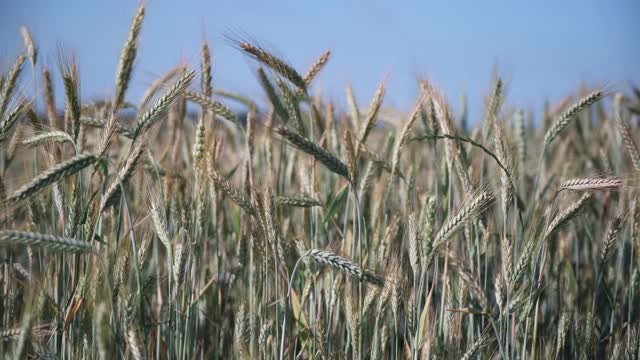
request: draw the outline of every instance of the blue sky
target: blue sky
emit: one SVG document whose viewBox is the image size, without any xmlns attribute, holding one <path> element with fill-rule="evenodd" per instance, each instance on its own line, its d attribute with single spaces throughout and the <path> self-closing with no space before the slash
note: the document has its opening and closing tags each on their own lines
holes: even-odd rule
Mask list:
<svg viewBox="0 0 640 360">
<path fill-rule="evenodd" d="M 556 101 L 585 84 L 594 86 L 605 85 L 614 90 L 626 90 L 632 82 L 640 85 L 640 2 L 631 0 L 595 1 L 418 1 L 282 1 L 148 0 L 140 47 L 128 98 L 137 102 L 144 90 L 155 78 L 183 59 L 197 68 L 199 61 L 199 47 L 203 36 L 211 43 L 214 59 L 214 86 L 264 99 L 253 72 L 255 66 L 226 40 L 225 35 L 244 34 L 282 55 L 302 72 L 325 50 L 332 49 L 332 58 L 314 86 L 340 104 L 344 104 L 344 87 L 347 82 L 352 84 L 361 106 L 366 106 L 378 83 L 386 74 L 390 75 L 386 104 L 408 111 L 417 93 L 415 78 L 419 73 L 435 81 L 456 108 L 463 91 L 468 96 L 472 122 L 482 115 L 482 102 L 491 85 L 492 74 L 496 70 L 506 80 L 509 104 L 539 112 L 545 100 Z M 19 25 L 27 24 L 39 45 L 41 64 L 56 67 L 56 48 L 61 45 L 76 52 L 80 70 L 83 99 L 112 95 L 119 52 L 137 4 L 136 0 L 91 1 L 87 0 L 2 0 L 0 7 L 0 68 L 7 69 L 22 46 Z M 27 72 L 22 81 L 27 84 L 31 75 Z"/>
</svg>

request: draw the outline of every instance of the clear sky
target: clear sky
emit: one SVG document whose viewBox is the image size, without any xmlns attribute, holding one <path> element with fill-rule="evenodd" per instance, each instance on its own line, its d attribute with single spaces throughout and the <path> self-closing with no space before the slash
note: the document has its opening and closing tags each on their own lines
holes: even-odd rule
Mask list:
<svg viewBox="0 0 640 360">
<path fill-rule="evenodd" d="M 361 106 L 366 106 L 378 83 L 387 74 L 391 75 L 385 103 L 408 111 L 417 93 L 416 74 L 423 74 L 436 82 L 456 107 L 462 92 L 468 95 L 472 122 L 482 115 L 482 99 L 490 89 L 492 74 L 495 70 L 506 80 L 508 103 L 540 112 L 545 99 L 556 101 L 582 85 L 607 85 L 615 90 L 627 90 L 631 83 L 640 84 L 640 2 L 635 0 L 497 1 L 282 1 L 148 0 L 140 47 L 128 98 L 137 102 L 144 90 L 155 78 L 183 59 L 195 67 L 199 65 L 199 48 L 203 36 L 211 43 L 214 59 L 214 86 L 264 99 L 253 72 L 255 66 L 226 40 L 225 35 L 246 35 L 282 55 L 302 72 L 325 50 L 332 49 L 332 58 L 315 85 L 339 104 L 344 104 L 344 87 L 347 82 L 352 84 Z M 57 46 L 76 51 L 79 65 L 83 99 L 112 95 L 119 52 L 124 41 L 138 0 L 0 0 L 0 68 L 6 70 L 22 47 L 19 26 L 26 23 L 39 46 L 42 63 L 55 68 Z M 30 76 L 27 71 L 22 81 L 28 83 Z"/>
</svg>

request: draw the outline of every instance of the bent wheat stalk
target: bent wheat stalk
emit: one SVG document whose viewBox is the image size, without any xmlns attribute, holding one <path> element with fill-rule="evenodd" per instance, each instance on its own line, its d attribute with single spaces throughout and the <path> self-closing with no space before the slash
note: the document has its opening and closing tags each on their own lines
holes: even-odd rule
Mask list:
<svg viewBox="0 0 640 360">
<path fill-rule="evenodd" d="M 112 183 L 108 189 L 103 199 L 100 213 L 104 209 L 114 204 L 118 200 L 121 193 L 120 183 L 125 184 L 133 175 L 139 162 L 141 156 L 145 149 L 144 141 L 138 141 L 131 150 L 124 165 L 117 176 L 119 176 Z"/>
<path fill-rule="evenodd" d="M 636 171 L 640 172 L 640 154 L 634 140 L 630 129 L 626 121 L 623 120 L 622 115 L 622 94 L 616 94 L 614 101 L 614 118 L 619 131 L 623 141 L 624 145 L 628 152 L 631 159 L 633 165 Z"/>
<path fill-rule="evenodd" d="M 317 144 L 303 136 L 290 130 L 283 126 L 276 129 L 275 131 L 290 142 L 294 146 L 300 150 L 310 155 L 327 167 L 331 171 L 342 176 L 350 182 L 352 180 L 350 177 L 347 165 L 335 156 Z"/>
<path fill-rule="evenodd" d="M 310 207 L 321 206 L 321 203 L 317 200 L 313 198 L 305 196 L 295 195 L 280 195 L 275 198 L 276 205 L 284 206 L 299 207 Z"/>
<path fill-rule="evenodd" d="M 235 113 L 223 104 L 217 101 L 212 100 L 204 96 L 195 93 L 190 91 L 185 91 L 185 98 L 188 100 L 198 104 L 203 107 L 210 110 L 215 114 L 221 116 L 225 119 L 232 122 L 237 125 L 239 125 L 239 122 Z"/>
<path fill-rule="evenodd" d="M 83 153 L 85 154 L 80 154 L 68 160 L 58 164 L 47 170 L 25 184 L 11 195 L 7 200 L 14 203 L 27 198 L 35 194 L 61 179 L 65 178 L 78 172 L 92 164 L 98 159 L 94 154 Z"/>
<path fill-rule="evenodd" d="M 31 147 L 35 147 L 47 142 L 48 141 L 52 141 L 58 143 L 70 142 L 72 144 L 74 143 L 72 138 L 67 132 L 55 130 L 41 133 L 24 140 L 22 142 L 23 145 L 27 145 Z"/>
<path fill-rule="evenodd" d="M 176 82 L 163 96 L 158 99 L 154 105 L 137 120 L 137 125 L 134 131 L 134 140 L 144 131 L 154 124 L 160 117 L 163 114 L 168 110 L 169 106 L 182 95 L 184 94 L 190 83 L 195 77 L 195 71 L 185 71 L 181 77 Z"/>
<path fill-rule="evenodd" d="M 437 233 L 433 242 L 433 248 L 432 253 L 435 253 L 438 248 L 445 244 L 447 240 L 453 236 L 458 231 L 471 219 L 479 215 L 490 207 L 496 199 L 495 196 L 492 192 L 482 191 L 476 195 L 456 213 L 448 218 Z"/>
<path fill-rule="evenodd" d="M 256 207 L 252 204 L 250 200 L 248 199 L 235 188 L 229 182 L 225 177 L 220 174 L 211 166 L 209 168 L 209 176 L 220 189 L 228 196 L 239 206 L 252 215 L 255 216 L 257 215 L 257 211 Z"/>
<path fill-rule="evenodd" d="M 306 87 L 306 83 L 304 79 L 292 66 L 258 46 L 247 42 L 237 42 L 236 40 L 237 45 L 246 53 L 255 59 L 271 68 L 283 76 L 300 89 L 305 91 Z"/>
<path fill-rule="evenodd" d="M 585 191 L 596 190 L 618 190 L 622 185 L 622 180 L 616 177 L 610 177 L 606 178 L 579 178 L 567 180 L 561 183 L 558 191 L 565 190 Z"/>
<path fill-rule="evenodd" d="M 547 239 L 550 235 L 576 215 L 583 206 L 592 198 L 593 194 L 594 193 L 588 192 L 583 194 L 579 199 L 566 209 L 557 215 L 548 225 L 545 232 L 544 238 Z"/>
<path fill-rule="evenodd" d="M 368 269 L 364 269 L 351 260 L 342 256 L 330 252 L 317 249 L 310 249 L 304 256 L 310 258 L 319 263 L 328 265 L 362 281 L 369 283 L 375 286 L 382 287 L 385 285 L 385 279 Z"/>
<path fill-rule="evenodd" d="M 546 148 L 558 135 L 563 130 L 567 127 L 571 119 L 581 111 L 602 98 L 603 94 L 601 91 L 595 91 L 581 99 L 564 112 L 548 130 L 545 135 L 544 140 L 544 147 Z"/>
<path fill-rule="evenodd" d="M 95 251 L 92 245 L 88 242 L 45 234 L 8 230 L 2 230 L 0 233 L 0 248 L 26 247 L 37 248 L 58 252 L 75 253 L 90 253 Z"/>
<path fill-rule="evenodd" d="M 9 104 L 9 100 L 13 91 L 22 68 L 26 58 L 22 54 L 18 56 L 14 65 L 8 74 L 2 85 L 0 89 L 0 117 L 4 112 L 8 104 Z"/>
<path fill-rule="evenodd" d="M 303 77 L 304 82 L 307 87 L 311 85 L 311 83 L 315 77 L 322 69 L 328 61 L 331 54 L 331 51 L 328 50 L 321 55 L 310 67 Z"/>
</svg>

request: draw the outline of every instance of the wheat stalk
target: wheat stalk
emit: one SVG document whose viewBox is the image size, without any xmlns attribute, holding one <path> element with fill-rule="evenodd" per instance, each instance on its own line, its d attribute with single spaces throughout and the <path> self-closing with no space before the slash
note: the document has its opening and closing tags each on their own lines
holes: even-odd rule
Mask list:
<svg viewBox="0 0 640 360">
<path fill-rule="evenodd" d="M 565 190 L 585 191 L 598 190 L 618 190 L 622 185 L 622 180 L 616 177 L 609 177 L 607 178 L 579 178 L 567 180 L 562 182 L 559 187 L 558 191 Z"/>
<path fill-rule="evenodd" d="M 258 68 L 257 73 L 258 79 L 268 98 L 275 112 L 285 123 L 288 119 L 288 114 L 277 93 L 274 87 L 266 73 L 263 68 Z"/>
<path fill-rule="evenodd" d="M 80 130 L 81 101 L 79 91 L 79 80 L 76 61 L 74 56 L 68 56 L 60 49 L 59 58 L 60 65 L 59 65 L 62 76 L 65 92 L 67 102 L 66 106 L 69 116 L 70 125 L 67 125 L 67 131 L 70 131 L 75 144 L 77 142 Z"/>
<path fill-rule="evenodd" d="M 35 67 L 37 60 L 38 50 L 32 35 L 28 28 L 25 26 L 20 26 L 20 32 L 23 39 L 23 42 L 27 51 L 27 54 L 31 62 L 33 67 Z"/>
<path fill-rule="evenodd" d="M 635 170 L 640 172 L 640 154 L 634 140 L 630 129 L 627 123 L 623 120 L 622 115 L 622 108 L 621 104 L 623 95 L 621 94 L 616 94 L 614 101 L 614 119 L 619 131 L 623 141 L 624 145 L 628 152 Z"/>
<path fill-rule="evenodd" d="M 137 360 L 141 360 L 147 357 L 145 355 L 144 347 L 142 347 L 137 334 L 136 330 L 132 327 L 127 331 L 126 341 L 128 345 L 129 351 L 131 352 L 133 359 Z"/>
<path fill-rule="evenodd" d="M 33 147 L 41 145 L 49 141 L 52 141 L 58 143 L 70 142 L 72 144 L 74 143 L 73 140 L 69 134 L 63 131 L 54 130 L 41 133 L 26 139 L 21 142 L 23 145 L 27 145 Z"/>
<path fill-rule="evenodd" d="M 81 125 L 93 128 L 97 128 L 101 129 L 105 127 L 105 123 L 98 119 L 91 117 L 85 116 L 81 116 L 80 121 Z M 132 140 L 134 135 L 134 130 L 119 124 L 116 124 L 115 127 L 117 133 L 122 135 Z"/>
<path fill-rule="evenodd" d="M 622 217 L 616 217 L 609 226 L 606 237 L 603 240 L 600 251 L 600 265 L 602 266 L 611 256 L 615 250 L 619 238 L 621 234 Z"/>
<path fill-rule="evenodd" d="M 554 217 L 552 221 L 547 225 L 545 232 L 544 239 L 548 238 L 552 233 L 565 224 L 578 213 L 587 202 L 591 199 L 593 195 L 590 191 L 581 196 L 578 200 Z"/>
<path fill-rule="evenodd" d="M 160 117 L 163 114 L 168 110 L 169 106 L 181 96 L 185 94 L 185 91 L 195 76 L 195 71 L 185 71 L 181 77 L 176 82 L 163 96 L 158 99 L 154 105 L 138 118 L 136 127 L 134 131 L 134 139 L 138 137 L 143 132 L 154 124 Z"/>
<path fill-rule="evenodd" d="M 343 141 L 345 145 L 344 149 L 346 153 L 347 159 L 347 165 L 349 172 L 349 179 L 350 177 L 354 183 L 356 180 L 356 176 L 358 168 L 357 167 L 357 155 L 354 143 L 351 134 L 346 128 L 343 134 Z"/>
<path fill-rule="evenodd" d="M 14 192 L 7 200 L 10 202 L 17 202 L 25 199 L 39 192 L 55 182 L 78 172 L 92 164 L 97 160 L 96 156 L 92 154 L 84 153 L 67 160 L 52 167 L 37 176 Z"/>
<path fill-rule="evenodd" d="M 256 215 L 257 211 L 256 207 L 242 194 L 234 187 L 230 184 L 228 180 L 214 169 L 213 166 L 209 166 L 209 176 L 220 189 L 239 206 L 252 215 Z"/>
<path fill-rule="evenodd" d="M 582 98 L 565 111 L 554 123 L 547 131 L 544 138 L 544 147 L 548 146 L 558 135 L 559 133 L 563 131 L 574 117 L 576 115 L 584 109 L 591 105 L 602 98 L 603 94 L 601 91 L 595 91 Z"/>
<path fill-rule="evenodd" d="M 219 115 L 235 124 L 239 124 L 238 120 L 235 113 L 223 104 L 217 101 L 211 100 L 210 99 L 190 91 L 185 91 L 185 97 L 186 99 L 196 103 L 207 109 L 212 111 L 214 114 Z"/>
<path fill-rule="evenodd" d="M 101 211 L 106 208 L 115 204 L 115 203 L 119 198 L 122 191 L 122 186 L 127 183 L 134 173 L 139 163 L 141 156 L 145 150 L 145 141 L 139 141 L 132 147 L 124 165 L 120 170 L 106 192 L 104 196 L 100 207 Z"/>
<path fill-rule="evenodd" d="M 307 88 L 311 85 L 311 83 L 316 76 L 323 68 L 329 60 L 332 51 L 325 51 L 310 67 L 307 71 L 303 77 L 304 82 Z"/>
<path fill-rule="evenodd" d="M 305 208 L 317 206 L 321 206 L 321 203 L 317 200 L 313 198 L 305 196 L 297 195 L 280 195 L 275 197 L 275 201 L 276 205 L 284 206 L 301 207 L 305 207 Z"/>
<path fill-rule="evenodd" d="M 54 95 L 53 83 L 51 79 L 51 75 L 49 69 L 43 69 L 42 76 L 43 89 L 44 95 L 44 99 L 46 111 L 50 126 L 56 126 L 56 124 L 55 93 Z"/>
<path fill-rule="evenodd" d="M 477 339 L 469 348 L 464 354 L 461 358 L 461 360 L 468 360 L 474 358 L 477 352 L 483 348 L 486 347 L 492 343 L 494 339 L 492 336 L 492 330 L 490 325 L 487 325 L 480 336 Z"/>
<path fill-rule="evenodd" d="M 450 238 L 466 224 L 466 223 L 486 210 L 492 205 L 495 200 L 495 195 L 491 192 L 485 191 L 481 191 L 475 195 L 457 212 L 447 218 L 436 235 L 433 242 L 433 249 L 434 251 L 446 243 L 446 241 Z"/>
<path fill-rule="evenodd" d="M 353 89 L 349 83 L 345 88 L 346 98 L 347 96 L 347 101 L 351 114 L 351 121 L 354 129 L 358 129 L 360 126 L 360 117 L 361 119 L 359 107 L 355 98 L 353 91 Z"/>
<path fill-rule="evenodd" d="M 409 137 L 409 132 L 412 127 L 415 123 L 418 118 L 421 109 L 421 105 L 423 101 L 424 95 L 420 94 L 417 102 L 409 118 L 405 123 L 396 139 L 392 153 L 391 171 L 394 173 L 398 165 L 400 158 L 400 154 L 402 149 L 407 142 Z"/>
<path fill-rule="evenodd" d="M 167 227 L 165 219 L 165 215 L 159 207 L 158 202 L 154 195 L 150 193 L 150 198 L 149 207 L 151 215 L 154 230 L 160 241 L 165 247 L 169 255 L 169 259 L 173 258 L 172 253 L 172 247 L 170 241 L 169 233 Z"/>
<path fill-rule="evenodd" d="M 206 98 L 210 98 L 212 94 L 212 74 L 211 76 L 212 67 L 211 52 L 208 44 L 204 39 L 201 46 L 201 90 L 203 94 Z"/>
<path fill-rule="evenodd" d="M 9 72 L 0 89 L 0 120 L 3 115 L 8 105 L 15 86 L 25 60 L 25 58 L 21 53 L 17 58 L 13 66 Z"/>
<path fill-rule="evenodd" d="M 130 81 L 133 65 L 137 53 L 138 39 L 145 13 L 145 8 L 141 4 L 137 9 L 132 21 L 127 38 L 120 55 L 118 67 L 116 74 L 116 81 L 115 86 L 116 90 L 113 105 L 113 110 L 116 111 L 122 103 Z"/>
<path fill-rule="evenodd" d="M 411 212 L 408 217 L 407 222 L 407 226 L 406 230 L 408 234 L 408 252 L 411 266 L 415 277 L 418 277 L 418 272 L 420 261 L 420 256 L 418 246 L 418 227 L 415 212 Z"/>
<path fill-rule="evenodd" d="M 451 111 L 444 97 L 440 92 L 427 81 L 422 81 L 421 87 L 424 94 L 429 97 L 432 108 L 433 117 L 437 120 L 437 123 L 445 136 L 457 136 L 452 120 L 452 116 Z M 470 192 L 473 187 L 467 171 L 465 170 L 467 166 L 462 155 L 462 150 L 457 142 L 453 141 L 445 141 L 445 147 L 446 159 L 451 170 L 455 169 L 466 192 Z"/>
<path fill-rule="evenodd" d="M 517 145 L 518 154 L 520 163 L 520 166 L 524 166 L 526 160 L 527 154 L 526 129 L 525 131 L 524 116 L 522 111 L 517 111 L 514 115 L 513 119 L 514 123 L 515 131 L 515 141 Z"/>
<path fill-rule="evenodd" d="M 363 281 L 379 287 L 385 287 L 385 279 L 368 269 L 364 269 L 348 258 L 338 255 L 334 253 L 317 249 L 311 249 L 304 255 L 307 257 L 319 263 L 327 265 L 353 277 L 357 278 L 359 281 Z"/>
<path fill-rule="evenodd" d="M 14 108 L 6 117 L 2 123 L 0 120 L 0 144 L 7 140 L 7 139 L 11 133 L 11 130 L 21 117 L 28 108 L 28 103 L 24 101 L 20 101 Z"/>
<path fill-rule="evenodd" d="M 197 121 L 196 126 L 195 138 L 193 146 L 193 161 L 195 165 L 197 172 L 199 172 L 201 168 L 202 160 L 204 156 L 206 136 L 205 131 L 204 119 L 204 115 L 199 116 Z"/>
<path fill-rule="evenodd" d="M 90 253 L 95 251 L 92 245 L 88 242 L 46 234 L 8 230 L 0 230 L 0 247 L 6 248 L 23 247 L 28 247 L 59 252 L 74 253 Z"/>
<path fill-rule="evenodd" d="M 374 127 L 379 113 L 386 90 L 387 77 L 385 77 L 378 86 L 369 106 L 367 112 L 363 126 L 361 126 L 357 141 L 359 146 L 365 143 L 371 131 Z"/>
<path fill-rule="evenodd" d="M 246 53 L 250 55 L 250 56 L 274 70 L 280 74 L 300 89 L 306 89 L 306 83 L 303 77 L 299 75 L 297 71 L 283 60 L 268 52 L 264 49 L 248 42 L 236 42 L 239 47 Z"/>
<path fill-rule="evenodd" d="M 300 150 L 310 155 L 327 167 L 331 171 L 342 176 L 349 181 L 351 181 L 348 168 L 342 161 L 332 154 L 307 138 L 290 130 L 283 126 L 276 129 L 275 131 L 290 142 L 294 146 Z"/>
<path fill-rule="evenodd" d="M 280 90 L 282 100 L 289 120 L 293 120 L 294 123 L 299 134 L 303 135 L 306 134 L 306 130 L 303 121 L 295 94 L 291 91 L 284 81 L 279 80 L 278 78 L 277 83 L 278 87 Z"/>
<path fill-rule="evenodd" d="M 181 65 L 178 65 L 165 73 L 154 81 L 145 91 L 140 101 L 139 105 L 139 109 L 146 109 L 149 102 L 154 96 L 163 86 L 177 75 L 181 74 L 185 71 L 185 67 Z"/>
</svg>

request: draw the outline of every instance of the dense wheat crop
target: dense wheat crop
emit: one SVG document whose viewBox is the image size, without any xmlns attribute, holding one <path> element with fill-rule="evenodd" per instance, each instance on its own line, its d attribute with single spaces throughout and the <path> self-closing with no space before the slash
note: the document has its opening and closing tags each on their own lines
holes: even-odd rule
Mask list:
<svg viewBox="0 0 640 360">
<path fill-rule="evenodd" d="M 290 64 L 255 43 L 232 39 L 231 43 L 255 63 L 256 80 L 265 92 L 260 100 L 212 87 L 212 55 L 206 42 L 202 44 L 200 64 L 179 64 L 154 82 L 139 102 L 126 92 L 138 53 L 146 10 L 138 8 L 120 54 L 112 98 L 89 102 L 82 100 L 76 59 L 60 51 L 58 68 L 49 69 L 38 62 L 37 44 L 24 27 L 25 48 L 0 78 L 0 350 L 10 358 L 111 359 L 293 358 L 413 359 L 448 358 L 516 359 L 587 358 L 637 359 L 640 353 L 640 225 L 638 129 L 640 91 L 627 96 L 598 89 L 582 89 L 533 116 L 510 106 L 502 81 L 497 77 L 487 93 L 482 120 L 468 122 L 466 112 L 456 114 L 432 81 L 420 77 L 413 109 L 405 115 L 385 106 L 386 78 L 372 91 L 370 104 L 358 104 L 350 88 L 346 92 L 348 107 L 340 109 L 314 91 L 314 77 L 337 55 L 318 49 L 318 60 L 305 69 L 305 64 Z M 63 82 L 65 93 L 53 93 L 52 78 Z M 55 107 L 63 97 L 64 109 Z"/>
</svg>

